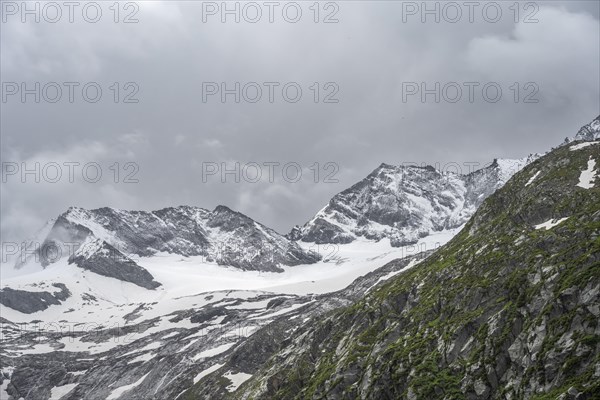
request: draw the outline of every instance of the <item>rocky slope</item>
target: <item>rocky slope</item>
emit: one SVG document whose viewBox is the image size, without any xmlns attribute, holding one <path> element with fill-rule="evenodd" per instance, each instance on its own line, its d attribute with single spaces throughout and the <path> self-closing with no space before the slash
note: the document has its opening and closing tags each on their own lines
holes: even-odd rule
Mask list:
<svg viewBox="0 0 600 400">
<path fill-rule="evenodd" d="M 575 142 L 554 150 L 531 164 L 485 201 L 463 230 L 444 247 L 415 267 L 390 279 L 355 303 L 298 326 L 281 340 L 275 349 L 258 370 L 233 393 L 221 392 L 222 398 L 257 399 L 356 399 L 408 398 L 527 399 L 592 399 L 600 392 L 600 296 L 600 182 L 597 166 L 600 162 L 600 142 Z M 188 394 L 187 399 L 207 399 L 216 390 L 213 386 L 229 382 L 220 370 L 202 379 Z M 234 351 L 226 368 L 245 367 Z"/>
<path fill-rule="evenodd" d="M 403 246 L 417 242 L 421 238 L 434 232 L 458 227 L 464 224 L 487 197 L 504 185 L 509 178 L 539 156 L 531 155 L 526 158 L 515 160 L 495 160 L 491 165 L 468 174 L 462 174 L 454 172 L 441 172 L 430 166 L 425 167 L 381 165 L 363 180 L 333 197 L 327 206 L 317 213 L 313 219 L 301 227 L 297 226 L 287 236 L 292 239 L 320 244 L 327 243 L 349 243 L 360 237 L 374 240 L 389 239 L 393 246 Z"/>
</svg>

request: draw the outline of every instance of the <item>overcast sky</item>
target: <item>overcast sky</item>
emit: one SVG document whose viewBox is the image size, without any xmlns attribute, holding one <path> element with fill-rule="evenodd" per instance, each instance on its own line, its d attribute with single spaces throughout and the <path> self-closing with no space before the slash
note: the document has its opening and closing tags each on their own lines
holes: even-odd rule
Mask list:
<svg viewBox="0 0 600 400">
<path fill-rule="evenodd" d="M 102 14 L 95 24 L 95 7 L 83 2 L 73 10 L 73 23 L 69 22 L 69 9 L 63 6 L 61 16 L 40 2 L 39 21 L 21 11 L 21 2 L 3 2 L 1 31 L 2 135 L 1 233 L 4 241 L 22 240 L 71 206 L 150 210 L 186 204 L 211 209 L 222 203 L 283 233 L 311 218 L 333 195 L 357 182 L 383 162 L 393 164 L 412 163 L 488 163 L 494 158 L 517 158 L 550 149 L 600 113 L 599 1 L 522 2 L 517 16 L 513 2 L 481 3 L 473 9 L 439 6 L 439 23 L 434 14 L 424 14 L 420 2 L 332 2 L 314 7 L 312 2 L 280 3 L 271 11 L 262 1 L 240 9 L 239 23 L 233 14 L 221 14 L 221 3 L 185 1 L 120 3 L 117 23 L 113 2 L 99 2 Z M 221 179 L 223 163 L 230 169 L 240 165 L 240 183 L 232 172 Z M 40 162 L 39 184 L 34 173 L 21 177 L 22 168 L 35 169 Z M 223 103 L 221 97 L 221 82 L 230 90 Z M 102 97 L 93 104 L 96 87 L 102 88 Z M 235 102 L 235 82 L 240 82 L 239 103 Z M 40 103 L 35 102 L 35 82 L 39 82 Z M 257 180 L 255 164 L 263 165 L 262 176 Z M 57 85 L 62 88 L 62 97 L 54 103 Z M 61 166 L 62 177 L 56 180 L 56 165 Z M 103 176 L 93 183 L 98 166 Z M 429 93 L 421 99 L 422 82 Z M 457 99 L 456 87 L 462 87 L 462 97 Z M 69 101 L 69 84 L 73 89 L 73 102 Z M 22 101 L 22 89 L 32 90 Z M 298 87 L 303 95 L 294 103 Z M 87 83 L 87 100 L 81 93 Z M 81 173 L 87 162 L 86 179 Z M 497 18 L 497 4 L 503 13 Z M 440 100 L 436 102 L 436 81 Z M 257 99 L 257 85 L 263 96 Z"/>
</svg>

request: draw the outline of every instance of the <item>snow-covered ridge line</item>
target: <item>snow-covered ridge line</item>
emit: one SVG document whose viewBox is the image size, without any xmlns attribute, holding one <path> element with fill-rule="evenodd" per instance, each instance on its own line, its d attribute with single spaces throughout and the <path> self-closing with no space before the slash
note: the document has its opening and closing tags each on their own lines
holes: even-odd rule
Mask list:
<svg viewBox="0 0 600 400">
<path fill-rule="evenodd" d="M 399 246 L 414 243 L 420 238 L 445 229 L 452 229 L 465 223 L 485 199 L 496 190 L 504 185 L 511 177 L 541 155 L 532 154 L 522 159 L 496 159 L 487 167 L 465 174 L 451 168 L 441 171 L 431 166 L 399 165 L 382 164 L 363 180 L 337 195 L 304 226 L 297 226 L 288 234 L 289 238 L 320 244 L 329 243 L 350 243 L 360 236 L 372 240 L 390 239 L 394 245 Z"/>
<path fill-rule="evenodd" d="M 246 270 L 281 271 L 283 266 L 315 263 L 322 257 L 318 253 L 303 250 L 298 244 L 244 215 L 219 205 L 212 211 L 197 207 L 179 206 L 149 212 L 143 211 L 127 211 L 108 208 L 89 210 L 77 207 L 71 207 L 57 218 L 45 236 L 35 257 L 20 258 L 17 266 L 22 267 L 29 262 L 38 262 L 44 267 L 58 260 L 43 256 L 49 246 L 75 249 L 73 256 L 85 259 L 104 257 L 108 259 L 107 249 L 117 253 L 117 259 L 125 258 L 127 262 L 138 262 L 140 257 L 148 257 L 162 252 L 184 256 L 202 256 L 218 265 L 231 266 Z"/>
<path fill-rule="evenodd" d="M 535 153 L 520 159 L 496 159 L 486 167 L 464 174 L 458 168 L 453 170 L 454 164 L 445 166 L 440 170 L 430 166 L 407 163 L 399 166 L 383 163 L 363 180 L 333 197 L 329 203 L 304 225 L 294 227 L 288 235 L 290 239 L 320 244 L 329 243 L 349 243 L 361 237 L 373 240 L 390 239 L 394 245 L 403 246 L 442 229 L 451 229 L 466 222 L 487 197 L 507 183 L 512 176 L 544 154 Z M 563 145 L 578 141 L 586 142 L 570 147 L 573 151 L 591 145 L 587 143 L 600 139 L 600 116 L 583 126 L 573 138 L 567 138 Z M 534 175 L 527 184 L 531 184 L 538 175 Z"/>
</svg>

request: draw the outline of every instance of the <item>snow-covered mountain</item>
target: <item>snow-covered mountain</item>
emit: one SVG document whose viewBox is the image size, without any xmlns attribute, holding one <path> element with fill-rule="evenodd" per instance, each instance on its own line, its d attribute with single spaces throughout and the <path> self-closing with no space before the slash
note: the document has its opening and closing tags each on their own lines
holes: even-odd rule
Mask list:
<svg viewBox="0 0 600 400">
<path fill-rule="evenodd" d="M 309 221 L 302 226 L 295 226 L 287 236 L 291 239 L 320 244 L 330 243 L 334 244 L 349 243 L 360 237 L 374 240 L 389 239 L 393 246 L 402 246 L 413 243 L 434 232 L 456 228 L 464 224 L 474 213 L 484 200 L 501 187 L 515 174 L 543 155 L 536 153 L 520 159 L 496 159 L 488 166 L 468 174 L 438 171 L 433 166 L 397 166 L 382 164 L 361 181 L 338 194 Z M 565 143 L 580 141 L 592 141 L 600 139 L 600 115 L 582 127 L 574 137 L 566 139 Z"/>
<path fill-rule="evenodd" d="M 600 115 L 589 123 L 581 127 L 577 134 L 571 139 L 567 139 L 568 142 L 575 141 L 589 141 L 600 140 Z"/>
<path fill-rule="evenodd" d="M 294 381 L 293 376 L 271 379 L 271 372 L 286 371 L 286 359 L 314 348 L 307 365 L 295 361 L 288 364 L 296 372 L 330 364 L 320 361 L 334 355 L 360 356 L 371 335 L 353 338 L 353 327 L 331 320 L 331 314 L 398 280 L 415 278 L 439 251 L 445 251 L 445 259 L 473 271 L 440 267 L 399 289 L 367 302 L 367 313 L 349 314 L 361 329 L 371 327 L 394 338 L 423 338 L 405 329 L 405 321 L 397 325 L 378 325 L 396 317 L 395 309 L 419 310 L 431 306 L 432 323 L 423 324 L 423 316 L 405 320 L 428 330 L 446 324 L 449 333 L 457 333 L 449 352 L 470 352 L 481 331 L 470 328 L 476 311 L 491 306 L 499 317 L 485 320 L 495 338 L 508 327 L 530 326 L 519 321 L 521 313 L 507 311 L 505 306 L 525 302 L 521 310 L 547 310 L 551 318 L 564 314 L 576 320 L 580 315 L 569 310 L 595 298 L 597 287 L 584 283 L 593 275 L 580 268 L 563 268 L 567 260 L 544 252 L 560 243 L 584 264 L 593 266 L 593 224 L 598 218 L 592 158 L 598 160 L 598 121 L 581 129 L 578 142 L 535 161 L 537 154 L 521 160 L 495 160 L 490 166 L 466 175 L 439 172 L 432 168 L 381 166 L 356 185 L 339 194 L 304 227 L 295 229 L 287 238 L 237 212 L 221 206 L 212 211 L 194 207 L 175 207 L 151 212 L 72 208 L 47 224 L 27 245 L 41 244 L 40 250 L 24 252 L 14 276 L 3 276 L 0 292 L 0 330 L 1 336 L 0 399 L 123 400 L 221 398 L 244 398 L 239 392 L 263 388 L 267 392 L 251 398 L 279 398 L 271 390 Z M 588 206 L 569 234 L 543 233 L 571 217 L 583 198 Z M 500 359 L 513 356 L 529 364 L 530 357 L 521 356 L 528 343 L 541 343 L 522 334 Z M 461 235 L 462 226 L 489 195 L 481 208 L 489 218 L 476 218 Z M 493 213 L 505 210 L 515 217 L 503 219 L 499 237 Z M 552 370 L 564 364 L 565 356 L 548 353 Z M 329 372 L 335 382 L 357 375 L 350 369 L 334 376 Z M 437 249 L 452 240 L 461 253 Z M 579 351 L 555 333 L 551 341 Z M 51 248 L 69 249 L 67 257 L 56 257 Z M 492 269 L 488 263 L 503 263 L 507 256 L 516 260 Z M 494 195 L 518 170 L 533 163 Z M 450 304 L 445 319 L 439 319 L 440 308 Z M 297 398 L 310 398 L 295 388 L 289 390 Z M 531 293 L 540 293 L 543 301 L 527 300 Z M 500 284 L 490 280 L 490 271 L 499 273 Z M 511 249 L 527 247 L 518 259 Z M 455 322 L 468 322 L 464 329 L 448 325 Z M 331 353 L 323 353 L 320 342 L 330 345 Z M 551 326 L 578 327 L 582 324 L 547 324 Z M 588 241 L 589 259 L 581 256 Z M 381 375 L 367 373 L 367 383 Z M 484 345 L 488 348 L 506 350 L 507 346 Z M 578 288 L 561 289 L 563 281 Z M 434 300 L 452 294 L 450 302 Z M 340 344 L 352 351 L 337 352 Z M 467 316 L 453 319 L 457 310 Z M 506 274 L 504 267 L 520 274 Z M 313 249 L 324 248 L 322 257 Z M 376 387 L 389 387 L 392 380 Z M 471 296 L 465 304 L 463 292 Z M 482 361 L 497 359 L 486 355 Z"/>
<path fill-rule="evenodd" d="M 169 253 L 184 256 L 204 256 L 205 261 L 246 270 L 281 271 L 281 267 L 315 263 L 321 258 L 318 254 L 304 250 L 296 243 L 240 213 L 220 205 L 212 211 L 197 207 L 179 206 L 150 212 L 142 211 L 126 211 L 109 208 L 90 210 L 73 207 L 48 224 L 49 228 L 41 230 L 38 248 L 25 248 L 15 267 L 20 268 L 32 262 L 38 262 L 44 267 L 58 260 L 57 254 L 69 257 L 69 262 L 102 275 L 113 277 L 149 288 L 157 286 L 135 261 L 138 257 L 148 257 L 161 253 Z M 37 242 L 30 240 L 30 246 Z"/>
<path fill-rule="evenodd" d="M 417 242 L 421 238 L 440 231 L 457 228 L 465 223 L 488 196 L 504 185 L 514 174 L 539 157 L 537 153 L 525 158 L 512 160 L 506 159 L 495 159 L 491 165 L 468 174 L 461 174 L 453 172 L 441 172 L 430 166 L 425 167 L 411 166 L 397 166 L 382 164 L 364 179 L 346 190 L 334 196 L 327 205 L 302 227 L 296 226 L 288 236 L 292 239 L 318 243 L 349 243 L 360 237 L 375 240 L 388 238 L 393 246 L 403 246 Z"/>
</svg>

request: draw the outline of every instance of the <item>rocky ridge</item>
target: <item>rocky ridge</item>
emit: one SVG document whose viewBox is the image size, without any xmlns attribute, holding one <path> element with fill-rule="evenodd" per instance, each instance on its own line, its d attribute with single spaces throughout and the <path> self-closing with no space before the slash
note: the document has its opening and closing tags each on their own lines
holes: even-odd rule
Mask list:
<svg viewBox="0 0 600 400">
<path fill-rule="evenodd" d="M 385 238 L 389 239 L 392 245 L 398 247 L 416 243 L 419 239 L 438 231 L 459 227 L 466 222 L 485 199 L 505 184 L 508 179 L 540 155 L 533 154 L 528 157 L 516 160 L 498 159 L 486 167 L 465 175 L 454 171 L 440 171 L 431 166 L 397 166 L 382 164 L 363 180 L 333 197 L 327 206 L 317 213 L 314 218 L 303 226 L 297 226 L 287 236 L 292 239 L 320 244 L 327 243 L 349 243 L 361 237 L 378 241 Z"/>
</svg>

